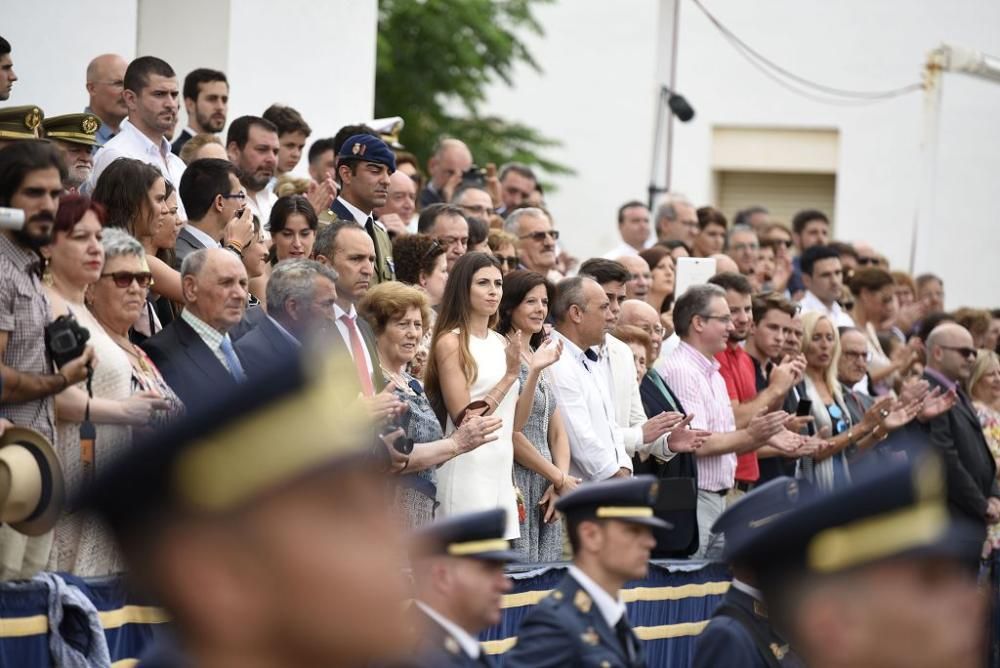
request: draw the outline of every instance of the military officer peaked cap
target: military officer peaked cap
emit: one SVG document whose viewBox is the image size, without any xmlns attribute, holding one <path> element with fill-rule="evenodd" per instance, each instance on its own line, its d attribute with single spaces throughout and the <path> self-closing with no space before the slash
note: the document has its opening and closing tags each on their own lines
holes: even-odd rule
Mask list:
<svg viewBox="0 0 1000 668">
<path fill-rule="evenodd" d="M 382 139 L 368 134 L 358 134 L 347 138 L 342 146 L 338 156 L 339 163 L 343 163 L 355 161 L 362 161 L 385 165 L 388 169 L 390 174 L 396 170 L 395 154 Z"/>
<path fill-rule="evenodd" d="M 615 479 L 581 485 L 575 490 L 557 501 L 556 507 L 571 520 L 596 519 L 612 519 L 656 528 L 669 529 L 673 528 L 671 524 L 653 515 L 653 508 L 658 498 L 659 488 L 656 478 L 651 475 L 641 475 L 625 479 Z"/>
<path fill-rule="evenodd" d="M 754 534 L 794 509 L 800 502 L 806 498 L 812 489 L 808 482 L 787 477 L 778 477 L 759 486 L 724 511 L 712 526 L 712 533 L 725 534 L 724 558 L 729 561 L 731 555 L 738 552 L 746 541 L 753 539 Z"/>
<path fill-rule="evenodd" d="M 97 116 L 87 113 L 74 113 L 44 119 L 42 123 L 46 137 L 79 144 L 94 146 L 99 146 L 95 135 L 101 126 L 101 122 Z"/>
<path fill-rule="evenodd" d="M 0 108 L 0 139 L 14 140 L 23 139 L 36 139 L 40 137 L 40 128 L 45 115 L 39 107 L 32 105 Z"/>
<path fill-rule="evenodd" d="M 458 515 L 434 522 L 413 533 L 411 555 L 416 558 L 440 556 L 460 557 L 503 562 L 520 560 L 518 553 L 510 549 L 509 542 L 503 538 L 508 513 L 503 509 L 491 510 Z"/>
</svg>

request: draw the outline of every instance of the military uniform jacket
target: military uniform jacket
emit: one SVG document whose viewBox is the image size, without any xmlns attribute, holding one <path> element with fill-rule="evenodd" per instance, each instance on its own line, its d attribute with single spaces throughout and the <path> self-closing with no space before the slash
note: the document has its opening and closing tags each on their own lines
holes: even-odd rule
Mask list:
<svg viewBox="0 0 1000 668">
<path fill-rule="evenodd" d="M 373 284 L 395 280 L 394 265 L 392 254 L 392 244 L 387 231 L 379 222 L 375 221 L 374 228 L 375 236 L 373 240 L 376 253 L 376 263 Z M 338 200 L 334 200 L 329 212 L 332 216 L 320 216 L 321 220 L 332 222 L 337 219 L 357 222 L 351 212 Z"/>
<path fill-rule="evenodd" d="M 635 657 L 631 662 L 614 629 L 609 627 L 598 608 L 587 593 L 572 575 L 567 574 L 558 586 L 530 612 L 519 627 L 516 646 L 504 657 L 504 668 L 574 667 L 615 668 L 637 668 L 646 666 L 641 640 L 634 638 Z"/>
<path fill-rule="evenodd" d="M 786 642 L 774 632 L 768 620 L 764 605 L 745 592 L 731 586 L 724 599 L 708 625 L 697 638 L 692 668 L 715 668 L 729 666 L 738 666 L 742 668 L 776 668 L 802 665 L 790 651 Z M 767 653 L 761 645 L 767 646 Z"/>
<path fill-rule="evenodd" d="M 456 639 L 443 627 L 425 613 L 418 607 L 414 605 L 412 614 L 417 620 L 418 627 L 424 630 L 414 661 L 405 663 L 406 668 L 458 668 L 473 667 L 478 668 L 491 667 L 496 664 L 482 651 L 478 659 L 474 659 L 465 653 Z"/>
</svg>

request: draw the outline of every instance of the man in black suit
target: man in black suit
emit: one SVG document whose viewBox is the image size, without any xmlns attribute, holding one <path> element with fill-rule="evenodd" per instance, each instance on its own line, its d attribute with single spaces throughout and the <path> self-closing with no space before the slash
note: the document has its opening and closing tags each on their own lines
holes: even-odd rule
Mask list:
<svg viewBox="0 0 1000 668">
<path fill-rule="evenodd" d="M 277 263 L 267 283 L 267 313 L 253 329 L 234 343 L 234 348 L 250 380 L 254 380 L 268 368 L 272 360 L 286 358 L 298 350 L 304 340 L 313 335 L 320 336 L 335 329 L 334 308 L 337 295 L 336 287 L 337 273 L 330 268 L 313 260 L 299 259 Z M 335 335 L 330 340 L 340 346 L 340 337 Z"/>
<path fill-rule="evenodd" d="M 195 405 L 208 394 L 232 388 L 247 378 L 227 332 L 240 321 L 246 308 L 248 281 L 245 267 L 236 255 L 226 250 L 216 248 L 196 251 L 187 257 L 181 267 L 182 286 L 185 306 L 181 316 L 143 344 L 143 348 L 160 370 L 166 381 L 186 405 Z"/>
<path fill-rule="evenodd" d="M 484 653 L 476 637 L 480 632 L 500 621 L 502 598 L 512 587 L 503 567 L 509 562 L 518 560 L 518 556 L 503 538 L 507 513 L 503 508 L 459 515 L 435 522 L 417 532 L 411 552 L 411 561 L 415 584 L 414 614 L 418 625 L 417 634 L 420 639 L 416 662 L 407 665 L 434 667 L 494 666 L 493 662 Z"/>
<path fill-rule="evenodd" d="M 948 504 L 953 514 L 971 519 L 981 528 L 985 537 L 986 525 L 1000 521 L 1000 487 L 996 479 L 996 465 L 984 437 L 983 432 L 970 400 L 961 385 L 970 375 L 977 353 L 970 332 L 956 323 L 943 323 L 933 330 L 926 341 L 927 361 L 924 377 L 931 383 L 931 389 L 938 387 L 945 391 L 956 391 L 958 399 L 949 411 L 929 420 L 925 426 L 930 443 L 942 453 L 947 474 Z"/>
<path fill-rule="evenodd" d="M 253 239 L 254 233 L 252 214 L 246 204 L 246 195 L 239 181 L 237 169 L 227 160 L 207 158 L 193 161 L 185 170 L 179 185 L 178 193 L 190 218 L 179 233 L 175 246 L 177 270 L 189 254 L 199 249 L 224 247 L 240 256 Z"/>
<path fill-rule="evenodd" d="M 395 156 L 389 147 L 380 139 L 370 134 L 359 134 L 347 138 L 338 153 L 337 173 L 342 186 L 341 193 L 332 204 L 331 211 L 339 220 L 352 221 L 371 238 L 375 253 L 375 269 L 372 279 L 374 284 L 395 279 L 391 240 L 384 225 L 374 219 L 373 210 L 386 204 L 390 182 L 389 177 L 396 169 Z"/>
</svg>

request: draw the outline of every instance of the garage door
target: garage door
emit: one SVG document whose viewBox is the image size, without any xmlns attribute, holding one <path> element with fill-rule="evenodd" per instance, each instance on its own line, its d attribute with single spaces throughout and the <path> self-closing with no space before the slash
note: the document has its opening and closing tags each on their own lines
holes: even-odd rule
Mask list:
<svg viewBox="0 0 1000 668">
<path fill-rule="evenodd" d="M 819 209 L 828 215 L 835 228 L 835 202 L 836 176 L 832 174 L 812 174 L 787 172 L 737 171 L 716 171 L 716 178 L 719 207 L 730 220 L 741 209 L 754 205 L 763 205 L 770 211 L 772 219 L 790 225 L 792 218 L 797 211 L 808 208 Z"/>
</svg>

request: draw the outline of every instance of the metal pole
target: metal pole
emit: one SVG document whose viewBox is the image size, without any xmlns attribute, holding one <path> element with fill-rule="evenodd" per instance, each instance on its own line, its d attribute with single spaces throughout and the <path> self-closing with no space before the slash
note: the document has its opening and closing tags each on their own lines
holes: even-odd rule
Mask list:
<svg viewBox="0 0 1000 668">
<path fill-rule="evenodd" d="M 943 79 L 942 74 L 947 58 L 947 47 L 943 46 L 934 50 L 929 54 L 924 70 L 924 102 L 921 177 L 920 181 L 921 187 L 913 224 L 909 270 L 911 274 L 929 270 L 928 262 L 931 242 L 929 238 L 935 212 L 935 199 L 939 141 L 939 122 Z"/>
</svg>

